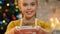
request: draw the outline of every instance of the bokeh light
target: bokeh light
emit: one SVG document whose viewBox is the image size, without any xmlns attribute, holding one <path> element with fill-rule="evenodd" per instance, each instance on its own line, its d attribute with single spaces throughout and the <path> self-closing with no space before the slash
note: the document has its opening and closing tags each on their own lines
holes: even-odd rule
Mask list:
<svg viewBox="0 0 60 34">
<path fill-rule="evenodd" d="M 0 1 L 0 4 L 2 4 L 2 1 Z"/>
<path fill-rule="evenodd" d="M 7 16 L 6 13 L 3 13 L 3 17 L 6 17 Z"/>
<path fill-rule="evenodd" d="M 7 3 L 7 7 L 8 6 L 11 4 Z"/>
<path fill-rule="evenodd" d="M 5 12 L 8 12 L 8 9 L 5 9 Z"/>
<path fill-rule="evenodd" d="M 10 22 L 10 19 L 5 20 L 8 22 Z"/>
<path fill-rule="evenodd" d="M 3 20 L 3 24 L 4 23 L 7 21 Z"/>
<path fill-rule="evenodd" d="M 0 22 L 0 25 L 3 24 L 1 20 Z"/>
<path fill-rule="evenodd" d="M 18 12 L 18 9 L 15 9 L 15 12 Z"/>
<path fill-rule="evenodd" d="M 18 8 L 18 6 L 15 7 Z"/>
<path fill-rule="evenodd" d="M 0 9 L 2 9 L 2 6 L 0 6 Z"/>
<path fill-rule="evenodd" d="M 16 18 L 19 18 L 19 15 L 16 15 Z"/>
</svg>

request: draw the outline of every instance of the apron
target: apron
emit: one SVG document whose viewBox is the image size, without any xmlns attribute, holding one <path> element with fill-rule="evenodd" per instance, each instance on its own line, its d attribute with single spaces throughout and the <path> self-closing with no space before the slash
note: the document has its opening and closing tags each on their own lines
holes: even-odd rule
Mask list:
<svg viewBox="0 0 60 34">
<path fill-rule="evenodd" d="M 39 30 L 38 32 L 37 27 L 40 27 L 38 26 L 37 25 L 37 18 L 35 18 L 35 24 L 34 22 L 35 26 L 34 27 L 30 26 L 22 26 L 22 23 L 23 19 L 21 19 L 20 24 L 20 34 L 39 34 Z"/>
<path fill-rule="evenodd" d="M 37 18 L 35 18 L 35 24 L 34 22 L 35 26 L 34 27 L 30 26 L 22 26 L 22 23 L 23 19 L 21 19 L 20 24 L 20 30 L 21 28 L 20 33 L 23 34 L 38 34 L 38 31 L 36 30 L 37 28 Z"/>
</svg>

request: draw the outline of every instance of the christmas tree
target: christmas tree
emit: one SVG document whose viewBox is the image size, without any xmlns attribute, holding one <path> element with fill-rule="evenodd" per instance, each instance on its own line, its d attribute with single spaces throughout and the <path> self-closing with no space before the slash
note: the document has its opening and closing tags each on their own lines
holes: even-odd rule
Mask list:
<svg viewBox="0 0 60 34">
<path fill-rule="evenodd" d="M 19 19 L 19 15 L 17 14 L 21 13 L 18 8 L 18 6 L 16 0 L 0 0 L 0 34 L 4 34 L 4 33 L 6 30 L 7 26 L 11 21 Z"/>
</svg>

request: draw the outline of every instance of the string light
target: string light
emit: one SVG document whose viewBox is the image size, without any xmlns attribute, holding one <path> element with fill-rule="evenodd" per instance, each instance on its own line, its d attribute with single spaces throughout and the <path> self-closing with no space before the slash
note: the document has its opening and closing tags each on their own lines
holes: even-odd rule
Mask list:
<svg viewBox="0 0 60 34">
<path fill-rule="evenodd" d="M 16 12 L 18 12 L 18 9 L 15 9 Z"/>
<path fill-rule="evenodd" d="M 18 8 L 18 6 L 15 7 Z"/>
<path fill-rule="evenodd" d="M 5 20 L 8 22 L 10 22 L 10 19 Z"/>
<path fill-rule="evenodd" d="M 16 18 L 19 18 L 19 15 L 16 15 Z"/>
<path fill-rule="evenodd" d="M 5 23 L 5 20 L 3 20 L 3 23 Z"/>
<path fill-rule="evenodd" d="M 0 9 L 2 9 L 2 6 L 0 6 Z"/>
<path fill-rule="evenodd" d="M 2 4 L 2 1 L 0 1 L 0 4 Z"/>
<path fill-rule="evenodd" d="M 8 6 L 11 4 L 7 3 L 7 7 Z"/>
<path fill-rule="evenodd" d="M 13 20 L 16 20 L 16 17 L 13 17 Z"/>
<path fill-rule="evenodd" d="M 12 16 L 12 19 L 15 20 L 16 20 L 16 18 L 13 14 Z"/>
<path fill-rule="evenodd" d="M 5 12 L 8 12 L 8 9 L 5 9 Z"/>
<path fill-rule="evenodd" d="M 1 20 L 0 23 L 1 24 L 3 24 Z"/>
<path fill-rule="evenodd" d="M 19 10 L 18 9 L 17 3 L 14 4 L 14 0 L 11 1 L 7 1 L 7 0 L 0 0 L 0 9 L 1 10 L 0 13 L 1 15 L 0 15 L 0 19 L 1 21 L 0 21 L 0 25 L 1 27 L 0 27 L 0 30 L 3 30 L 2 33 L 0 32 L 2 34 L 5 32 L 6 29 L 6 27 L 10 23 L 10 21 L 18 19 L 19 16 L 17 15 Z M 14 15 L 12 19 L 12 15 Z M 17 9 L 15 10 L 15 9 Z M 17 11 L 15 12 L 15 11 Z M 15 5 L 16 4 L 16 5 Z M 17 12 L 17 13 L 16 13 Z"/>
<path fill-rule="evenodd" d="M 3 13 L 3 17 L 6 17 L 6 13 Z"/>
</svg>

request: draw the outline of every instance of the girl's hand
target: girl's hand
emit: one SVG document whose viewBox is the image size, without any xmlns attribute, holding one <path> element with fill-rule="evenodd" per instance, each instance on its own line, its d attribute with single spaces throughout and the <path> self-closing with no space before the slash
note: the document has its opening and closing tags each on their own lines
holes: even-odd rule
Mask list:
<svg viewBox="0 0 60 34">
<path fill-rule="evenodd" d="M 5 33 L 6 34 L 20 34 L 20 28 L 16 26 L 17 27 L 12 28 L 10 31 Z"/>
<path fill-rule="evenodd" d="M 20 34 L 20 27 L 16 26 L 14 29 L 14 34 Z"/>
<path fill-rule="evenodd" d="M 38 34 L 52 34 L 41 27 L 37 27 Z"/>
</svg>

